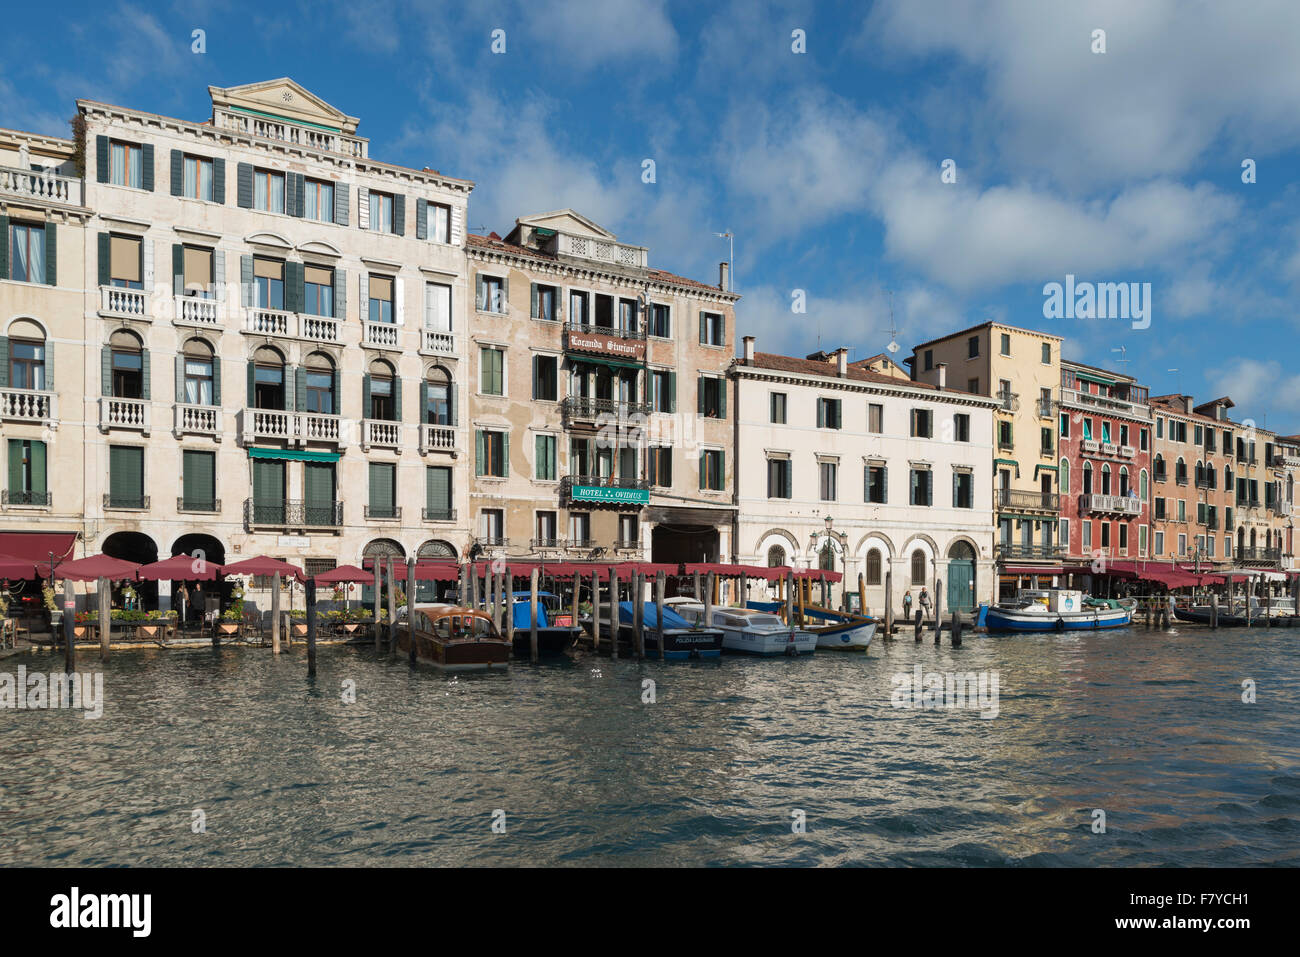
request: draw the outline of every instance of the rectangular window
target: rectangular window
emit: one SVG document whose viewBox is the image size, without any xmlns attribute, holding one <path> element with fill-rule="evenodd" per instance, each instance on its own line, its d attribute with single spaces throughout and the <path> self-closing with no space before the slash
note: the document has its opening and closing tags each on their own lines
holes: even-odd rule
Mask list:
<svg viewBox="0 0 1300 957">
<path fill-rule="evenodd" d="M 426 207 L 428 219 L 427 232 L 431 241 L 445 244 L 450 242 L 450 218 L 451 210 L 448 205 L 433 203 L 429 203 Z"/>
<path fill-rule="evenodd" d="M 589 294 L 581 291 L 571 291 L 570 298 L 570 312 L 569 321 L 572 326 L 586 326 L 591 324 L 591 319 L 589 307 Z M 479 308 L 486 311 L 486 307 L 481 305 Z"/>
<path fill-rule="evenodd" d="M 537 313 L 536 318 L 546 321 L 555 321 L 559 319 L 557 311 L 559 292 L 557 287 L 546 285 L 537 285 Z"/>
<path fill-rule="evenodd" d="M 841 399 L 818 398 L 817 428 L 838 429 L 842 428 L 840 415 L 841 405 Z"/>
<path fill-rule="evenodd" d="M 479 474 L 488 476 L 501 477 L 506 477 L 507 473 L 505 456 L 507 446 L 505 432 L 491 430 L 479 430 L 478 439 L 480 446 Z"/>
<path fill-rule="evenodd" d="M 979 336 L 973 336 L 968 338 L 968 358 L 977 358 L 979 355 Z"/>
<path fill-rule="evenodd" d="M 868 432 L 874 434 L 883 434 L 883 404 L 868 403 Z"/>
<path fill-rule="evenodd" d="M 34 225 L 11 223 L 9 229 L 9 268 L 6 278 L 21 282 L 44 283 L 46 279 L 45 250 L 45 225 Z"/>
<path fill-rule="evenodd" d="M 930 371 L 933 367 L 933 350 L 926 349 L 923 355 L 923 367 L 924 371 Z"/>
<path fill-rule="evenodd" d="M 569 530 L 570 544 L 576 547 L 590 547 L 593 543 L 591 536 L 590 513 L 570 513 Z"/>
<path fill-rule="evenodd" d="M 28 439 L 9 439 L 8 444 L 8 500 L 10 505 L 22 505 L 45 506 L 51 504 L 47 481 L 47 448 L 44 442 Z"/>
<path fill-rule="evenodd" d="M 953 418 L 954 430 L 954 441 L 961 442 L 970 442 L 970 422 L 968 414 L 955 414 Z"/>
<path fill-rule="evenodd" d="M 557 401 L 558 396 L 558 364 L 557 357 L 546 355 L 534 355 L 533 360 L 533 400 Z"/>
<path fill-rule="evenodd" d="M 538 547 L 557 547 L 557 513 L 553 511 L 538 511 L 535 517 L 535 537 Z"/>
<path fill-rule="evenodd" d="M 770 395 L 770 422 L 773 424 L 786 424 L 787 420 L 787 393 L 772 392 Z"/>
<path fill-rule="evenodd" d="M 1041 347 L 1041 360 L 1042 364 L 1051 364 L 1052 359 L 1051 356 L 1051 345 L 1047 343 L 1043 343 Z"/>
<path fill-rule="evenodd" d="M 394 198 L 392 194 L 385 193 L 371 190 L 368 195 L 370 230 L 388 233 L 393 232 L 393 210 Z"/>
<path fill-rule="evenodd" d="M 870 464 L 865 467 L 865 480 L 864 499 L 867 503 L 876 504 L 887 504 L 887 467 L 882 464 Z"/>
<path fill-rule="evenodd" d="M 635 546 L 639 540 L 639 520 L 637 515 L 633 514 L 619 515 L 619 534 L 618 541 L 627 547 Z"/>
<path fill-rule="evenodd" d="M 1061 413 L 1060 420 L 1060 437 L 1069 439 L 1070 435 L 1070 417 L 1068 413 Z"/>
<path fill-rule="evenodd" d="M 1119 547 L 1122 554 L 1127 554 L 1128 544 L 1128 522 L 1120 522 L 1118 526 L 1119 534 Z"/>
<path fill-rule="evenodd" d="M 911 469 L 910 474 L 910 504 L 916 506 L 932 506 L 932 473 L 927 469 Z"/>
<path fill-rule="evenodd" d="M 819 492 L 820 500 L 826 502 L 832 502 L 837 500 L 837 464 L 832 462 L 820 462 L 819 467 Z"/>
<path fill-rule="evenodd" d="M 327 317 L 334 317 L 334 271 L 330 269 L 306 264 L 304 268 L 304 313 Z"/>
<path fill-rule="evenodd" d="M 214 255 L 211 249 L 185 245 L 183 249 L 182 259 L 183 273 L 183 291 L 185 295 L 201 298 L 209 298 L 213 297 Z"/>
<path fill-rule="evenodd" d="M 1154 534 L 1154 555 L 1157 556 L 1161 555 L 1164 551 L 1164 531 L 1156 531 Z"/>
<path fill-rule="evenodd" d="M 285 174 L 255 168 L 253 174 L 254 196 L 254 209 L 278 213 L 285 213 Z"/>
<path fill-rule="evenodd" d="M 724 490 L 723 455 L 722 450 L 706 450 L 701 453 L 701 489 L 719 491 Z"/>
<path fill-rule="evenodd" d="M 966 472 L 954 472 L 954 499 L 953 504 L 955 508 L 973 509 L 973 474 Z"/>
<path fill-rule="evenodd" d="M 1045 427 L 1040 430 L 1040 454 L 1044 456 L 1048 456 L 1053 455 L 1052 429 Z"/>
<path fill-rule="evenodd" d="M 1108 521 L 1102 521 L 1100 525 L 1100 547 L 1104 549 L 1109 548 L 1110 544 L 1110 533 L 1111 523 Z"/>
<path fill-rule="evenodd" d="M 504 359 L 504 350 L 496 347 L 480 347 L 480 393 L 487 395 L 503 395 Z"/>
<path fill-rule="evenodd" d="M 666 413 L 674 412 L 672 390 L 673 374 L 667 371 L 653 370 L 650 374 L 651 395 L 652 411 Z"/>
<path fill-rule="evenodd" d="M 1011 338 L 1009 334 L 1003 333 L 1001 336 L 1001 347 L 1000 354 L 1003 356 L 1011 356 Z"/>
<path fill-rule="evenodd" d="M 980 380 L 977 376 L 972 378 L 968 379 L 967 392 L 974 394 L 979 394 L 979 384 Z"/>
<path fill-rule="evenodd" d="M 452 331 L 451 302 L 452 289 L 450 285 L 430 282 L 426 284 L 425 311 L 425 328 L 432 331 L 448 333 Z"/>
<path fill-rule="evenodd" d="M 501 314 L 505 314 L 504 287 L 503 281 L 500 277 L 480 275 L 479 280 L 479 293 L 476 308 L 480 311 Z"/>
<path fill-rule="evenodd" d="M 932 437 L 932 411 L 924 409 L 912 409 L 911 414 L 911 436 L 928 438 Z"/>
<path fill-rule="evenodd" d="M 372 322 L 387 323 L 391 324 L 395 321 L 393 309 L 394 291 L 394 278 L 390 276 L 382 276 L 371 274 L 368 280 L 368 319 Z"/>
<path fill-rule="evenodd" d="M 704 417 L 719 418 L 725 418 L 725 380 L 720 378 L 705 376 L 701 376 L 699 383 L 700 392 L 699 401 L 699 411 Z"/>
<path fill-rule="evenodd" d="M 213 200 L 213 161 L 209 159 L 185 154 L 183 158 L 183 177 L 182 196 L 208 201 Z"/>
<path fill-rule="evenodd" d="M 638 307 L 636 300 L 618 299 L 618 329 L 625 332 L 639 332 L 637 323 Z"/>
<path fill-rule="evenodd" d="M 142 147 L 138 144 L 115 141 L 110 141 L 110 182 L 115 185 L 127 186 L 139 189 L 143 188 L 143 158 Z"/>
<path fill-rule="evenodd" d="M 504 512 L 500 509 L 485 509 L 481 511 L 480 526 L 481 536 L 488 541 L 498 543 L 504 541 Z"/>
<path fill-rule="evenodd" d="M 1093 520 L 1083 520 L 1081 523 L 1081 547 L 1084 554 L 1090 554 L 1092 547 L 1092 540 Z"/>
<path fill-rule="evenodd" d="M 719 346 L 725 345 L 723 316 L 717 313 L 703 312 L 701 316 L 700 343 L 708 345 Z"/>
<path fill-rule="evenodd" d="M 140 447 L 110 446 L 109 507 L 145 509 L 143 466 L 144 449 Z"/>
<path fill-rule="evenodd" d="M 1178 549 L 1177 553 L 1179 557 L 1186 556 L 1187 552 L 1187 538 L 1186 534 L 1179 534 L 1177 538 Z"/>
<path fill-rule="evenodd" d="M 768 498 L 775 498 L 788 499 L 792 497 L 792 470 L 790 460 L 785 458 L 774 458 L 768 460 Z"/>
<path fill-rule="evenodd" d="M 1014 448 L 1012 422 L 1002 421 L 998 421 L 998 445 L 1000 449 L 1009 449 Z"/>
<path fill-rule="evenodd" d="M 453 519 L 452 508 L 452 469 L 447 466 L 428 466 L 426 470 L 426 511 L 425 518 L 431 520 L 449 520 Z"/>
<path fill-rule="evenodd" d="M 553 481 L 557 479 L 557 444 L 555 435 L 545 434 L 537 434 L 535 438 L 535 478 L 544 481 Z"/>
<path fill-rule="evenodd" d="M 333 223 L 334 219 L 334 185 L 330 182 L 308 178 L 304 182 L 304 214 L 305 218 L 321 222 Z"/>
<path fill-rule="evenodd" d="M 193 450 L 185 449 L 182 454 L 182 506 L 185 511 L 216 512 L 215 477 L 215 453 L 210 451 Z"/>
<path fill-rule="evenodd" d="M 660 446 L 652 446 L 647 449 L 650 483 L 657 487 L 672 487 L 672 447 Z"/>
<path fill-rule="evenodd" d="M 652 303 L 650 310 L 650 323 L 648 334 L 653 337 L 672 338 L 671 317 L 671 310 L 669 305 L 657 303 Z"/>
<path fill-rule="evenodd" d="M 284 296 L 284 279 L 285 265 L 284 261 L 256 257 L 254 261 L 254 275 L 257 298 L 256 304 L 259 308 L 283 310 L 285 301 Z"/>
</svg>

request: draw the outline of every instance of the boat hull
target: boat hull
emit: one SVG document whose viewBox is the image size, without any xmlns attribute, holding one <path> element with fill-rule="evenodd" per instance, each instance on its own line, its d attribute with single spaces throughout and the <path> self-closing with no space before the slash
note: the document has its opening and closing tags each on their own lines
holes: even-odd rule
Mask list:
<svg viewBox="0 0 1300 957">
<path fill-rule="evenodd" d="M 869 622 L 848 622 L 811 629 L 816 638 L 816 648 L 823 650 L 864 651 L 870 646 L 878 625 L 873 621 Z"/>
<path fill-rule="evenodd" d="M 580 626 L 550 626 L 538 629 L 538 647 L 539 655 L 548 656 L 562 654 L 573 645 L 583 630 Z M 526 628 L 522 630 L 516 629 L 513 639 L 513 651 L 516 656 L 528 658 L 531 654 L 531 642 L 530 631 Z"/>
<path fill-rule="evenodd" d="M 1283 628 L 1300 626 L 1300 616 L 1274 616 L 1266 620 L 1261 616 L 1253 616 L 1248 623 L 1244 616 L 1227 614 L 1220 612 L 1217 617 L 1217 624 L 1221 627 L 1256 627 Z M 1175 608 L 1174 614 L 1177 619 L 1188 623 L 1211 624 L 1211 617 L 1208 611 Z"/>
<path fill-rule="evenodd" d="M 812 633 L 797 631 L 793 632 L 755 633 L 738 629 L 723 628 L 722 648 L 726 653 L 745 654 L 767 657 L 794 656 L 812 654 L 818 646 L 817 639 Z"/>
<path fill-rule="evenodd" d="M 503 670 L 509 667 L 510 645 L 505 639 L 469 639 L 445 641 L 422 634 L 416 634 L 416 662 L 446 671 Z M 410 655 L 411 632 L 409 628 L 401 628 L 398 632 L 398 649 L 405 654 Z"/>
<path fill-rule="evenodd" d="M 1128 611 L 1123 609 L 1110 609 L 1091 612 L 1049 613 L 1025 613 L 1018 610 L 990 607 L 984 616 L 984 622 L 988 632 L 1052 632 L 1125 627 L 1131 623 L 1131 617 Z"/>
</svg>

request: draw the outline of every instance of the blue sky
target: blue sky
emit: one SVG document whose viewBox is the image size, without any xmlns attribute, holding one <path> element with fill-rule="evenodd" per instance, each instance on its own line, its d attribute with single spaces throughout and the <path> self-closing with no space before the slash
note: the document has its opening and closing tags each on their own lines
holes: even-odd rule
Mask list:
<svg viewBox="0 0 1300 957">
<path fill-rule="evenodd" d="M 1131 372 L 1155 394 L 1186 390 L 1202 401 L 1225 393 L 1237 400 L 1236 416 L 1285 433 L 1300 433 L 1300 327 L 1292 303 L 1300 278 L 1300 68 L 1300 4 L 1289 2 L 970 3 L 959 0 L 883 0 L 874 4 L 640 1 L 420 3 L 390 0 L 275 4 L 180 1 L 169 4 L 65 3 L 8 21 L 0 43 L 0 125 L 65 135 L 77 96 L 198 120 L 208 116 L 207 84 L 229 86 L 286 75 L 359 118 L 375 158 L 474 179 L 469 225 L 506 232 L 517 216 L 571 205 L 631 243 L 649 246 L 652 265 L 714 283 L 727 246 L 714 232 L 735 231 L 739 332 L 757 334 L 759 350 L 798 353 L 845 344 L 862 358 L 887 345 L 891 300 L 903 357 L 916 342 L 991 318 L 1065 335 L 1069 358 Z M 1151 282 L 1152 325 L 1138 330 L 1121 320 L 1044 319 L 1043 286 L 1069 274 L 1090 282 Z M 190 52 L 194 29 L 206 30 L 206 53 Z M 807 313 L 791 312 L 793 290 L 805 290 Z M 492 31 L 505 30 L 506 53 L 492 53 Z M 943 160 L 956 162 L 956 183 L 941 182 Z M 1257 182 L 1242 183 L 1244 159 L 1255 160 Z M 1106 53 L 1091 52 L 1097 28 L 1106 32 Z M 794 30 L 805 31 L 806 53 L 792 52 Z M 641 181 L 645 159 L 655 162 L 655 183 Z"/>
</svg>

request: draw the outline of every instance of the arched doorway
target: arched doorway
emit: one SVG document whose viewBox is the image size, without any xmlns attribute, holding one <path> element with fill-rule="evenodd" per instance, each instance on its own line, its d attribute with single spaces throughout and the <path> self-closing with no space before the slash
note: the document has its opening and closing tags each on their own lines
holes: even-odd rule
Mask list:
<svg viewBox="0 0 1300 957">
<path fill-rule="evenodd" d="M 213 581 L 172 582 L 172 607 L 180 613 L 182 596 L 184 601 L 185 622 L 193 623 L 201 620 L 211 600 L 219 612 L 228 603 L 233 584 L 221 578 Z M 200 558 L 217 565 L 225 565 L 226 559 L 223 544 L 213 536 L 201 533 L 190 533 L 177 538 L 170 548 L 170 556 L 185 555 Z M 183 596 L 180 590 L 183 583 L 185 589 Z"/>
<path fill-rule="evenodd" d="M 416 557 L 418 562 L 454 562 L 458 559 L 456 550 L 450 543 L 440 540 L 428 540 L 419 546 Z M 455 590 L 456 582 L 444 582 L 416 580 L 416 602 L 431 602 L 439 600 L 439 591 Z"/>
<path fill-rule="evenodd" d="M 975 552 L 968 542 L 958 541 L 953 543 L 948 552 L 948 581 L 946 601 L 948 610 L 966 612 L 973 611 L 975 591 Z"/>
<path fill-rule="evenodd" d="M 140 564 L 148 564 L 158 561 L 158 549 L 152 538 L 140 532 L 118 532 L 108 536 L 103 543 L 102 552 L 108 556 Z M 130 587 L 134 590 L 138 597 L 137 607 L 145 610 L 154 610 L 158 608 L 158 583 L 150 581 L 133 582 Z M 115 607 L 123 607 L 122 586 L 114 585 L 113 603 Z"/>
<path fill-rule="evenodd" d="M 405 562 L 405 551 L 401 544 L 391 539 L 374 539 L 363 548 L 362 568 L 372 568 L 375 560 L 383 562 L 386 571 L 386 563 L 390 558 L 395 565 Z M 362 601 L 367 604 L 372 604 L 374 599 L 374 585 L 365 585 L 362 590 Z"/>
</svg>

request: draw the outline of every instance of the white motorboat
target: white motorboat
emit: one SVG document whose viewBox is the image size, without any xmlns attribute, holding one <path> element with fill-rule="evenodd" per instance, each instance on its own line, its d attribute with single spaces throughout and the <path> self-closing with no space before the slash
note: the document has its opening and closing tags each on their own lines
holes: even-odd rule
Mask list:
<svg viewBox="0 0 1300 957">
<path fill-rule="evenodd" d="M 806 631 L 786 625 L 777 615 L 755 609 L 715 606 L 710 620 L 705 623 L 706 606 L 694 598 L 679 597 L 665 600 L 665 605 L 685 619 L 721 630 L 723 635 L 722 646 L 725 651 L 767 656 L 812 654 L 817 646 L 816 636 Z"/>
</svg>

